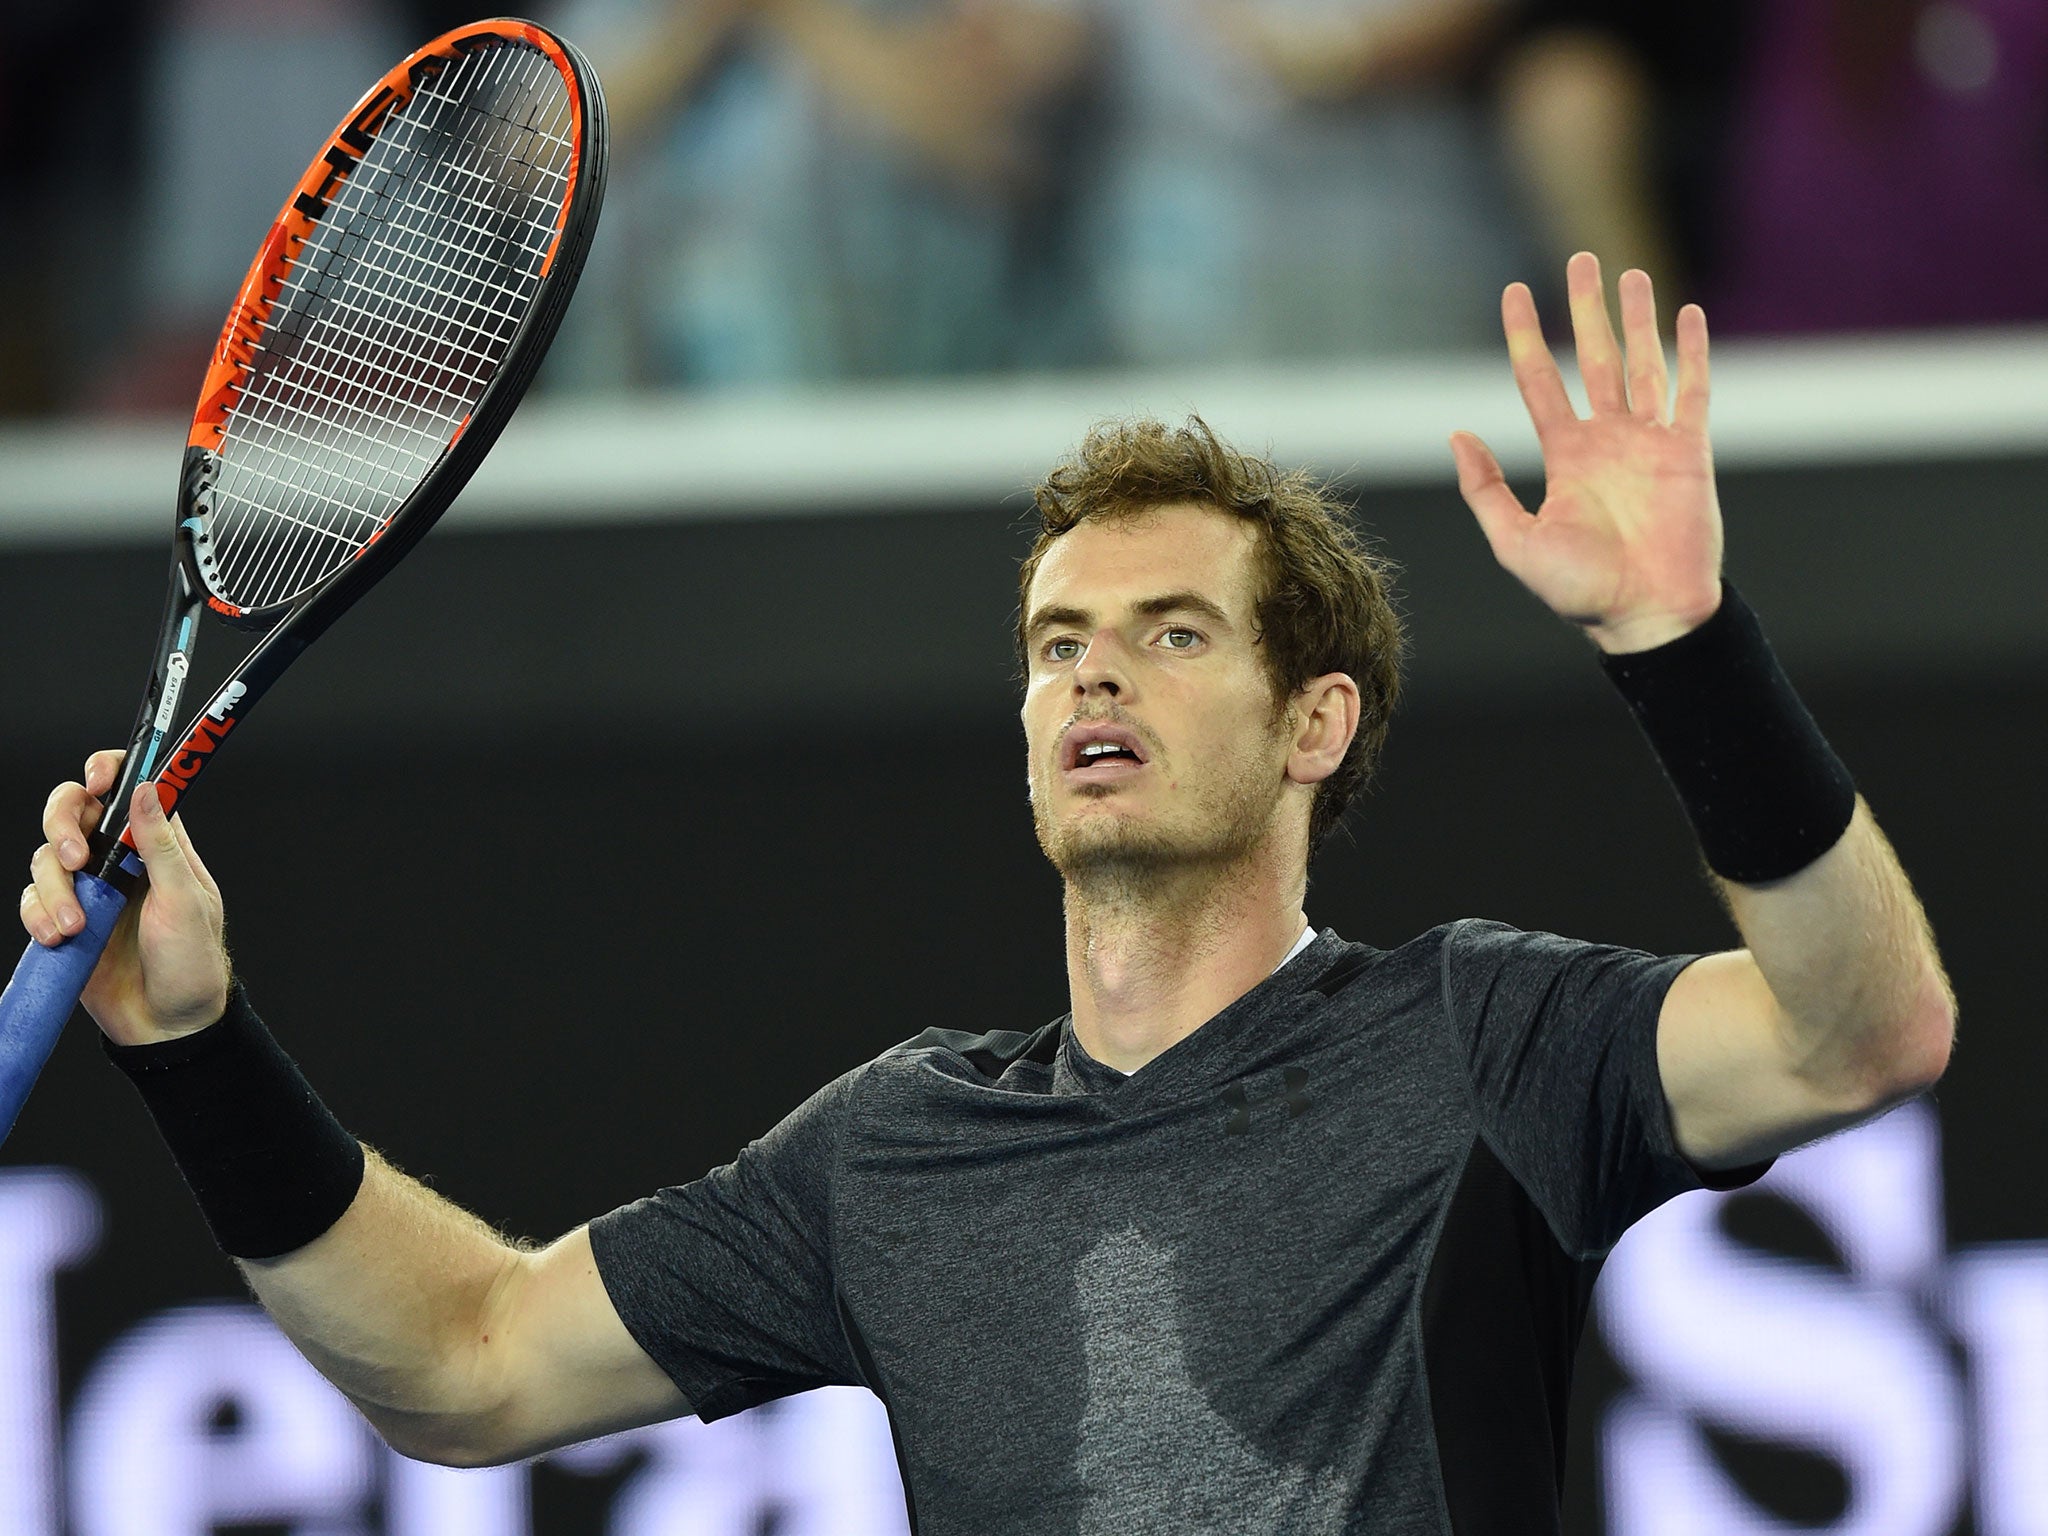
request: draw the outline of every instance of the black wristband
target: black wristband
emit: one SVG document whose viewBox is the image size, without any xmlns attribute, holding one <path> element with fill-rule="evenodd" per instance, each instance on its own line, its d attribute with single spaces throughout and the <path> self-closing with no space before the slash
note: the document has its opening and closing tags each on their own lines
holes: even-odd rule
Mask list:
<svg viewBox="0 0 2048 1536">
<path fill-rule="evenodd" d="M 1852 819 L 1857 798 L 1853 780 L 1794 691 L 1753 614 L 1732 586 L 1724 584 L 1722 602 L 1713 616 L 1685 636 L 1644 652 L 1602 656 L 1602 664 L 1651 744 L 1696 831 L 1709 868 L 1728 880 L 1754 885 L 1796 874 L 1836 844 Z"/>
<path fill-rule="evenodd" d="M 140 1046 L 118 1046 L 102 1039 L 107 1055 L 133 1080 L 221 1247 L 232 1256 L 262 1260 L 292 1252 L 330 1229 L 351 1204 L 363 1180 L 364 1149 L 336 1120 L 250 1006 L 239 982 L 234 983 L 222 1020 L 188 1036 Z"/>
</svg>

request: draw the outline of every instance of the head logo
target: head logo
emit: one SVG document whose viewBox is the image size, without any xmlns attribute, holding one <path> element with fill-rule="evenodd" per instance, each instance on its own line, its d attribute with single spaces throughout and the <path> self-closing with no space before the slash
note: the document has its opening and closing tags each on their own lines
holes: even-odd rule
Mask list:
<svg viewBox="0 0 2048 1536">
<path fill-rule="evenodd" d="M 362 102 L 304 174 L 295 193 L 272 226 L 249 271 L 221 335 L 203 389 L 187 445 L 218 451 L 227 415 L 235 408 L 253 371 L 267 325 L 302 247 L 324 217 L 338 188 L 358 166 L 392 113 L 464 55 L 505 40 L 503 35 L 486 31 L 457 38 L 435 51 L 425 51 L 396 67 Z"/>
<path fill-rule="evenodd" d="M 1314 1102 L 1307 1090 L 1310 1077 L 1306 1069 L 1290 1066 L 1284 1070 L 1279 1096 L 1284 1103 L 1287 1118 L 1292 1120 L 1308 1112 Z M 1224 1134 L 1234 1136 L 1247 1134 L 1251 1128 L 1254 1104 L 1243 1084 L 1234 1084 L 1224 1092 L 1222 1101 L 1228 1111 Z M 1262 1095 L 1256 1102 L 1259 1107 L 1270 1101 L 1271 1096 Z"/>
</svg>

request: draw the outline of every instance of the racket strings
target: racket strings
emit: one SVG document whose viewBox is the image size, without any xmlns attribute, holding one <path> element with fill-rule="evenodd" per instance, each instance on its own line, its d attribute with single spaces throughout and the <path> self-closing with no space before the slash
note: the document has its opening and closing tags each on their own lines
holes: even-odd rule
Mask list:
<svg viewBox="0 0 2048 1536">
<path fill-rule="evenodd" d="M 460 268 L 443 259 L 438 261 L 415 240 L 398 244 L 410 271 L 395 272 L 372 256 L 361 263 L 371 303 L 351 302 L 347 290 L 330 293 L 329 319 L 339 310 L 341 326 L 354 329 L 359 343 L 353 373 L 343 377 L 357 396 L 367 393 L 382 397 L 368 403 L 388 411 L 393 404 L 406 404 L 389 383 L 380 388 L 363 378 L 364 368 L 393 376 L 392 359 L 378 352 L 398 344 L 426 363 L 455 363 L 456 373 L 472 375 L 496 359 L 475 345 L 463 347 L 458 339 L 453 357 L 445 349 L 437 355 L 433 343 L 447 343 L 463 330 L 490 329 L 481 313 L 451 312 L 450 304 L 459 300 L 461 279 L 481 277 L 473 260 Z M 376 301 L 388 296 L 393 276 L 434 284 L 441 291 L 439 304 L 412 319 L 411 334 L 394 338 L 390 304 Z M 293 380 L 288 370 L 277 375 L 280 382 L 331 390 L 332 380 L 317 375 L 332 372 L 333 359 L 322 355 L 326 338 L 316 332 L 299 357 L 317 377 Z M 396 377 L 411 381 L 416 404 L 420 388 L 437 382 L 417 368 Z M 502 305 L 521 296 L 486 281 L 487 296 Z M 419 234 L 419 219 L 402 214 L 392 222 L 403 235 Z M 459 174 L 469 170 L 458 161 L 444 160 L 441 169 Z M 442 381 L 444 389 L 460 390 L 461 382 Z M 468 237 L 471 254 L 477 237 L 473 226 Z M 298 338 L 287 322 L 287 342 Z M 510 325 L 496 327 L 502 337 Z M 322 274 L 331 262 L 320 262 Z M 445 174 L 437 186 L 447 186 Z"/>
<path fill-rule="evenodd" d="M 380 532 L 462 426 L 505 355 L 534 294 L 556 235 L 573 165 L 572 104 L 558 69 L 539 50 L 517 43 L 466 55 L 395 110 L 302 248 L 258 342 L 253 372 L 224 427 L 211 533 L 219 595 L 245 609 L 282 604 L 331 574 Z"/>
<path fill-rule="evenodd" d="M 439 285 L 440 299 L 426 317 L 475 329 L 477 316 L 454 313 L 449 306 L 459 295 L 459 287 L 449 279 L 481 275 L 476 257 L 480 255 L 479 240 L 490 232 L 487 221 L 477 217 L 475 206 L 461 211 L 468 215 L 465 221 L 470 227 L 453 242 L 443 240 L 460 254 L 453 260 L 435 260 L 416 238 L 424 232 L 418 214 L 392 219 L 395 228 L 413 239 L 397 241 L 397 247 L 408 260 L 404 265 L 412 270 L 394 269 L 390 263 L 380 263 L 373 258 L 363 263 L 369 281 L 366 286 L 373 298 L 388 298 L 394 277 Z M 415 478 L 421 463 L 409 464 L 393 456 L 400 450 L 410 447 L 415 461 L 429 461 L 439 451 L 441 435 L 460 420 L 455 408 L 467 405 L 478 389 L 471 387 L 466 398 L 459 394 L 455 402 L 442 402 L 442 419 L 438 422 L 400 422 L 395 425 L 414 427 L 416 436 L 428 439 L 407 443 L 402 435 L 387 432 L 383 457 L 372 461 L 385 471 L 385 480 L 398 479 L 400 485 L 386 488 L 402 494 L 405 485 Z M 402 398 L 388 381 L 383 387 L 368 386 L 371 392 L 384 398 L 369 403 L 387 417 L 394 415 L 393 406 L 427 404 L 430 408 L 434 401 L 420 401 L 419 385 L 431 386 L 436 382 L 416 367 L 409 372 L 398 372 L 398 379 L 411 381 L 411 401 Z M 281 541 L 272 537 L 273 553 L 297 557 L 298 563 L 285 565 L 287 575 L 303 575 L 303 565 L 318 547 L 317 540 L 310 540 L 311 529 L 297 529 L 294 537 Z M 448 341 L 451 327 L 446 323 L 436 326 L 424 323 L 415 315 L 415 335 L 411 343 L 414 354 L 428 362 L 446 364 L 451 361 L 444 351 L 438 357 L 433 349 L 420 346 L 422 340 Z M 459 158 L 442 158 L 437 167 L 440 173 L 427 184 L 436 190 L 447 191 L 465 179 L 474 180 L 474 170 Z M 353 386 L 352 393 L 359 396 L 365 392 L 364 364 L 372 371 L 392 375 L 390 359 L 371 352 L 356 359 L 354 368 L 343 378 Z M 379 333 L 391 329 L 390 304 L 376 306 L 386 312 L 381 326 L 366 326 L 360 306 L 344 304 L 345 308 L 358 312 L 340 323 L 363 328 L 368 339 L 390 345 L 390 337 Z M 300 354 L 317 371 L 332 372 L 333 359 L 321 357 L 318 345 Z M 458 373 L 469 373 L 471 386 L 482 383 L 474 371 L 480 362 L 485 365 L 495 359 L 470 357 L 470 368 L 462 368 L 460 358 L 455 359 Z M 474 130 L 488 124 L 471 123 L 470 143 L 461 146 L 472 153 L 480 136 Z M 310 380 L 313 389 L 331 388 L 333 379 Z M 281 396 L 301 414 L 305 413 L 305 402 Z M 444 137 L 451 136 L 447 123 L 432 125 Z M 500 290 L 493 296 L 501 304 L 506 297 L 501 285 L 492 285 Z M 461 385 L 441 381 L 444 391 L 461 389 Z M 302 472 L 293 483 L 304 489 L 307 482 Z M 359 508 L 363 501 L 359 495 L 345 499 Z M 335 522 L 330 516 L 320 526 L 332 529 Z M 435 91 L 444 106 L 450 105 L 450 99 Z M 332 270 L 330 261 L 322 261 L 320 270 Z M 358 530 L 348 542 L 358 542 L 362 536 Z M 420 271 L 422 256 L 430 271 Z M 317 343 L 325 339 L 316 333 L 311 339 Z M 476 354 L 475 346 L 459 349 Z M 385 190 L 372 184 L 370 191 L 381 192 Z M 289 380 L 289 373 L 280 373 L 279 378 Z M 359 429 L 361 422 L 344 424 Z M 458 90 L 462 81 L 452 82 Z"/>
<path fill-rule="evenodd" d="M 365 424 L 338 411 L 336 406 L 353 407 L 357 417 L 366 409 L 389 419 L 403 403 L 392 389 L 370 386 L 366 369 L 393 375 L 392 357 L 379 355 L 404 341 L 402 332 L 394 336 L 390 315 L 365 321 L 364 306 L 350 302 L 331 280 L 337 255 L 360 257 L 365 241 L 353 231 L 302 254 L 303 265 L 290 286 L 328 291 L 328 321 L 353 328 L 357 341 L 354 358 L 337 365 L 333 340 L 316 330 L 309 334 L 302 323 L 307 313 L 295 303 L 286 309 L 272 342 L 276 365 L 252 392 L 269 410 L 248 418 L 268 446 L 298 457 L 283 464 L 257 462 L 247 467 L 257 479 L 269 479 L 269 506 L 289 521 L 303 522 L 273 494 L 280 488 L 308 489 L 308 471 L 319 462 L 308 450 L 327 447 L 334 429 L 360 432 Z M 405 462 L 402 451 L 410 447 L 415 460 L 434 451 L 434 443 L 407 443 L 388 420 L 370 424 L 385 429 L 370 441 L 379 451 L 354 468 L 381 471 L 375 490 L 400 493 L 421 465 Z M 330 504 L 372 513 L 371 530 L 382 520 L 374 501 L 366 507 L 357 484 L 354 495 L 326 498 Z M 340 218 L 357 211 L 363 199 L 359 193 L 338 211 Z M 344 520 L 339 530 L 351 544 L 362 536 Z M 301 295 L 288 292 L 285 300 L 303 302 Z M 364 271 L 363 278 L 378 282 L 375 272 Z M 414 422 L 415 427 L 433 428 L 432 422 Z M 298 369 L 287 368 L 296 355 Z"/>
<path fill-rule="evenodd" d="M 338 379 L 347 387 L 338 393 L 330 339 L 316 330 L 297 358 L 315 377 L 294 379 L 290 370 L 280 370 L 279 380 L 298 388 L 266 393 L 291 408 L 282 429 L 303 441 L 292 445 L 304 459 L 305 416 L 329 416 L 296 396 L 303 390 L 377 413 L 381 452 L 367 455 L 366 468 L 378 473 L 347 475 L 349 495 L 309 483 L 303 462 L 290 486 L 316 492 L 315 506 L 326 515 L 313 527 L 294 527 L 289 538 L 272 526 L 268 545 L 257 550 L 291 587 L 318 577 L 308 565 L 324 555 L 348 554 L 365 533 L 334 517 L 335 503 L 360 512 L 367 506 L 362 491 L 366 478 L 374 492 L 372 531 L 384 521 L 376 499 L 393 506 L 436 455 L 477 394 L 501 347 L 480 346 L 462 332 L 509 333 L 509 325 L 488 326 L 479 315 L 450 308 L 461 277 L 478 275 L 476 261 L 425 260 L 416 240 L 400 243 L 409 258 L 403 271 L 372 259 L 363 263 L 374 310 L 339 296 L 326 318 L 343 327 L 354 327 L 371 346 L 360 347 Z M 432 310 L 412 316 L 411 336 L 393 341 L 391 305 L 374 301 L 387 295 L 394 276 L 438 285 L 444 297 Z M 418 219 L 394 220 L 400 232 L 419 234 Z M 401 345 L 415 366 L 395 364 L 391 349 Z M 460 247 L 475 256 L 478 235 L 472 230 Z M 462 177 L 443 176 L 430 185 L 445 189 Z M 344 536 L 338 547 L 321 539 L 337 530 Z M 363 431 L 362 421 L 341 421 L 343 430 Z M 502 305 L 507 299 L 501 287 L 491 298 Z M 460 162 L 443 162 L 459 172 Z"/>
</svg>

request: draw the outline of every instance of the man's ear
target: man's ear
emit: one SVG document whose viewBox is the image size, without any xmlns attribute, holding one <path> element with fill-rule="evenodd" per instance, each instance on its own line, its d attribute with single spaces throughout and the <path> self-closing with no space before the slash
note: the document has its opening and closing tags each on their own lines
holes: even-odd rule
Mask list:
<svg viewBox="0 0 2048 1536">
<path fill-rule="evenodd" d="M 1294 735 L 1286 772 L 1291 781 L 1307 785 L 1319 784 L 1340 767 L 1355 735 L 1360 717 L 1360 693 L 1354 680 L 1345 673 L 1330 673 L 1311 680 L 1296 694 L 1291 713 Z"/>
</svg>

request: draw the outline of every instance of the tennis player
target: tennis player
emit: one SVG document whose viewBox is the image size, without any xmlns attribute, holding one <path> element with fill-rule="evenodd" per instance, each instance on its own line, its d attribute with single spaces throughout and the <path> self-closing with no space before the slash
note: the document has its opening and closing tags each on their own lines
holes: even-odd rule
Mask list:
<svg viewBox="0 0 2048 1536">
<path fill-rule="evenodd" d="M 1510 360 L 1545 453 L 1547 500 L 1530 515 L 1472 436 L 1453 439 L 1462 491 L 1502 564 L 1590 639 L 1670 777 L 1745 945 L 1726 954 L 1662 957 L 1464 920 L 1384 951 L 1311 927 L 1303 912 L 1308 854 L 1368 774 L 1396 694 L 1398 632 L 1383 573 L 1315 483 L 1232 452 L 1199 424 L 1102 426 L 1039 489 L 1045 529 L 1022 569 L 1023 717 L 1037 835 L 1063 878 L 1072 1013 L 1033 1033 L 976 1033 L 967 1010 L 831 1083 L 726 1167 L 601 1217 L 538 1252 L 521 1249 L 365 1150 L 336 1123 L 259 1021 L 223 956 L 221 898 L 184 831 L 138 794 L 134 820 L 152 883 L 85 994 L 114 1057 L 138 1085 L 220 1241 L 279 1324 L 400 1451 L 449 1464 L 490 1464 L 687 1411 L 709 1419 L 825 1383 L 866 1384 L 889 1406 L 914 1528 L 931 1536 L 1313 1536 L 1557 1531 L 1570 1365 L 1597 1266 L 1631 1221 L 1681 1191 L 1753 1181 L 1777 1153 L 1925 1090 L 1947 1064 L 1954 1008 L 1923 914 L 1885 840 L 1721 571 L 1721 527 L 1709 454 L 1707 334 L 1697 308 L 1679 314 L 1673 408 L 1647 277 L 1621 279 L 1625 351 L 1610 327 L 1597 263 L 1582 254 L 1567 275 L 1590 416 L 1576 416 L 1522 286 L 1504 299 Z M 68 887 L 115 762 L 108 752 L 52 796 L 22 916 L 44 943 L 78 926 Z"/>
</svg>

